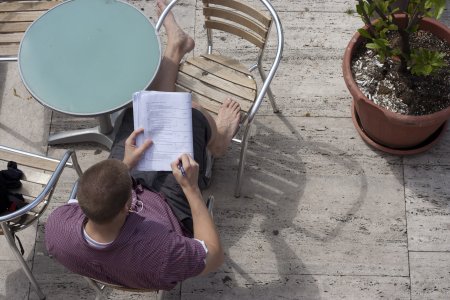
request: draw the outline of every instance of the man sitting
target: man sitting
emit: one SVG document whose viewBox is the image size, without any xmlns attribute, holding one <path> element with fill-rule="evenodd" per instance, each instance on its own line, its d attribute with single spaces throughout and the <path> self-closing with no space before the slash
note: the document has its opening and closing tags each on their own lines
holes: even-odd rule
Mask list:
<svg viewBox="0 0 450 300">
<path fill-rule="evenodd" d="M 132 169 L 152 143 L 148 139 L 141 147 L 136 147 L 136 138 L 144 129 L 133 130 L 133 118 L 131 109 L 127 111 L 111 151 L 110 159 L 98 163 L 87 169 L 80 179 L 77 198 L 54 210 L 47 220 L 45 241 L 49 254 L 73 272 L 105 282 L 132 288 L 162 289 L 168 290 L 184 279 L 217 270 L 223 262 L 223 252 L 216 228 L 202 198 L 201 191 L 209 183 L 210 154 L 215 157 L 223 155 L 238 127 L 240 116 L 240 108 L 238 102 L 228 99 L 222 106 L 215 121 L 201 106 L 193 103 L 194 159 L 185 153 L 171 164 L 172 172 L 137 172 Z M 164 21 L 168 40 L 159 71 L 150 88 L 154 90 L 174 91 L 178 65 L 184 55 L 194 49 L 194 41 L 179 28 L 171 12 Z M 165 8 L 165 3 L 161 0 L 157 2 L 159 13 Z M 184 176 L 178 168 L 180 162 L 185 169 Z"/>
</svg>

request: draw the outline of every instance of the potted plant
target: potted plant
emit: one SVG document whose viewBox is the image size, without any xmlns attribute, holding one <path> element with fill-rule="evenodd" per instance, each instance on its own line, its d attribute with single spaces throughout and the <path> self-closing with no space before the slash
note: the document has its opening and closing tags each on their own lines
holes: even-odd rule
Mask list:
<svg viewBox="0 0 450 300">
<path fill-rule="evenodd" d="M 404 1 L 386 0 L 357 0 L 356 10 L 366 25 L 353 36 L 344 54 L 343 67 L 344 80 L 353 97 L 353 117 L 355 125 L 364 140 L 379 149 L 396 154 L 414 154 L 428 149 L 440 136 L 450 116 L 450 29 L 437 20 L 445 10 L 445 0 L 409 0 Z"/>
</svg>

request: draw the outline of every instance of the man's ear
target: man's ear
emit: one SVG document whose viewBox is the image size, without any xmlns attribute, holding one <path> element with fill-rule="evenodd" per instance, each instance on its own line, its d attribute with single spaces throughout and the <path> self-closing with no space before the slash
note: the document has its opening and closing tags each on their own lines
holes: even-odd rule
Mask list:
<svg viewBox="0 0 450 300">
<path fill-rule="evenodd" d="M 124 205 L 121 211 L 127 214 L 128 214 L 128 213 L 131 208 L 132 200 L 131 196 L 129 199 Z"/>
</svg>

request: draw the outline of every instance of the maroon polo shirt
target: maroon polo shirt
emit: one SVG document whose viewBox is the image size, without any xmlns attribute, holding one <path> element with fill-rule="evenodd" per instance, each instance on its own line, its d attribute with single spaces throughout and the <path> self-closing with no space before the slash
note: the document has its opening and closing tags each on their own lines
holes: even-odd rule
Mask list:
<svg viewBox="0 0 450 300">
<path fill-rule="evenodd" d="M 143 209 L 138 213 L 130 213 L 127 218 L 119 235 L 114 242 L 103 249 L 96 249 L 87 243 L 83 235 L 83 227 L 87 220 L 81 209 L 77 203 L 66 204 L 54 210 L 49 217 L 46 225 L 45 240 L 48 253 L 72 272 L 108 283 L 133 288 L 161 289 L 166 290 L 172 289 L 177 283 L 183 280 L 200 274 L 205 267 L 206 252 L 201 243 L 186 234 L 162 195 L 138 186 L 133 192 L 133 201 L 139 200 L 143 202 Z"/>
</svg>

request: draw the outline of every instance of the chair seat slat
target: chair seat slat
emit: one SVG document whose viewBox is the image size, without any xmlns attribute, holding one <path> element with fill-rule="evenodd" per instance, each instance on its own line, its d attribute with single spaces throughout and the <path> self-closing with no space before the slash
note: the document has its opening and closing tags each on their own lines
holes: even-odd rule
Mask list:
<svg viewBox="0 0 450 300">
<path fill-rule="evenodd" d="M 191 57 L 186 60 L 188 63 L 196 66 L 199 68 L 209 72 L 221 78 L 239 85 L 252 89 L 256 89 L 256 84 L 253 78 L 249 78 L 251 75 L 245 67 L 244 72 L 236 71 L 236 68 L 243 69 L 237 64 L 233 63 L 233 66 L 228 66 L 221 68 L 217 66 L 218 61 L 210 59 L 206 57 L 200 56 L 198 57 Z M 247 76 L 239 76 L 239 73 L 243 73 Z"/>
<path fill-rule="evenodd" d="M 179 72 L 179 79 L 181 79 L 177 82 L 179 90 L 183 89 L 192 93 L 192 97 L 193 101 L 196 101 L 202 105 L 207 107 L 207 110 L 212 111 L 216 114 L 218 113 L 220 106 L 228 97 L 232 97 L 240 104 L 242 112 L 248 112 L 253 104 L 253 102 L 247 100 L 239 97 L 234 97 L 224 91 L 212 89 L 206 85 L 205 85 L 200 82 L 193 82 L 190 77 L 186 76 Z"/>
<path fill-rule="evenodd" d="M 6 33 L 4 34 L 0 34 L 0 43 L 20 43 L 21 40 L 23 36 L 23 33 Z"/>
<path fill-rule="evenodd" d="M 0 12 L 24 11 L 46 10 L 47 10 L 61 2 L 59 1 L 15 1 L 13 2 L 9 1 L 7 2 L 1 2 L 0 5 Z"/>
<path fill-rule="evenodd" d="M 208 98 L 191 91 L 177 84 L 176 85 L 176 91 L 181 92 L 187 92 L 191 93 L 192 101 L 197 103 L 199 104 L 205 109 L 209 112 L 215 115 L 217 115 L 221 105 L 221 103 L 213 100 L 213 99 Z"/>
<path fill-rule="evenodd" d="M 36 197 L 42 192 L 44 185 L 27 181 L 23 181 L 22 179 L 22 187 L 18 189 L 12 190 L 13 193 L 19 193 L 25 196 L 33 197 L 34 198 Z"/>
<path fill-rule="evenodd" d="M 223 89 L 228 92 L 246 99 L 253 102 L 256 97 L 256 93 L 255 89 L 251 89 L 240 86 L 216 76 L 210 72 L 200 69 L 193 65 L 187 63 L 180 66 L 179 71 L 184 73 L 194 78 L 212 86 L 217 89 Z"/>
<path fill-rule="evenodd" d="M 27 28 L 31 25 L 32 22 L 30 21 L 26 22 L 22 22 L 4 23 L 0 23 L 0 33 L 8 33 L 21 32 L 25 32 Z"/>
<path fill-rule="evenodd" d="M 3 44 L 5 45 L 0 45 L 0 56 L 16 56 L 18 52 L 19 46 L 19 44 Z"/>
<path fill-rule="evenodd" d="M 49 180 L 52 174 L 48 173 L 26 171 L 24 171 L 24 180 L 28 181 L 29 182 L 45 185 Z"/>
<path fill-rule="evenodd" d="M 237 60 L 225 56 L 213 54 L 202 54 L 201 56 L 207 59 L 212 61 L 223 65 L 228 67 L 229 68 L 237 71 L 247 75 L 248 76 L 252 76 L 248 69 Z"/>
<path fill-rule="evenodd" d="M 43 11 L 29 11 L 25 12 L 0 12 L 0 22 L 20 22 L 33 21 L 39 17 L 45 12 Z"/>
<path fill-rule="evenodd" d="M 53 173 L 45 173 L 41 170 L 20 165 L 18 165 L 18 168 L 24 173 L 24 177 L 21 179 L 23 180 L 36 183 L 43 184 L 47 184 L 52 174 Z M 0 170 L 6 170 L 7 168 L 7 161 L 0 160 Z"/>
<path fill-rule="evenodd" d="M 28 156 L 23 154 L 11 152 L 6 150 L 0 149 L 0 159 L 7 161 L 16 161 L 20 165 L 32 167 L 39 169 L 50 171 L 54 171 L 58 164 L 58 160 L 51 160 L 43 159 L 38 157 Z"/>
<path fill-rule="evenodd" d="M 253 102 L 243 98 L 236 96 L 238 95 L 231 94 L 224 90 L 218 90 L 213 87 L 209 86 L 209 85 L 197 80 L 193 80 L 193 78 L 183 73 L 178 73 L 177 83 L 191 91 L 212 99 L 218 102 L 222 103 L 226 98 L 231 97 L 235 99 L 236 101 L 240 103 L 242 110 L 247 112 L 250 108 Z"/>
</svg>

